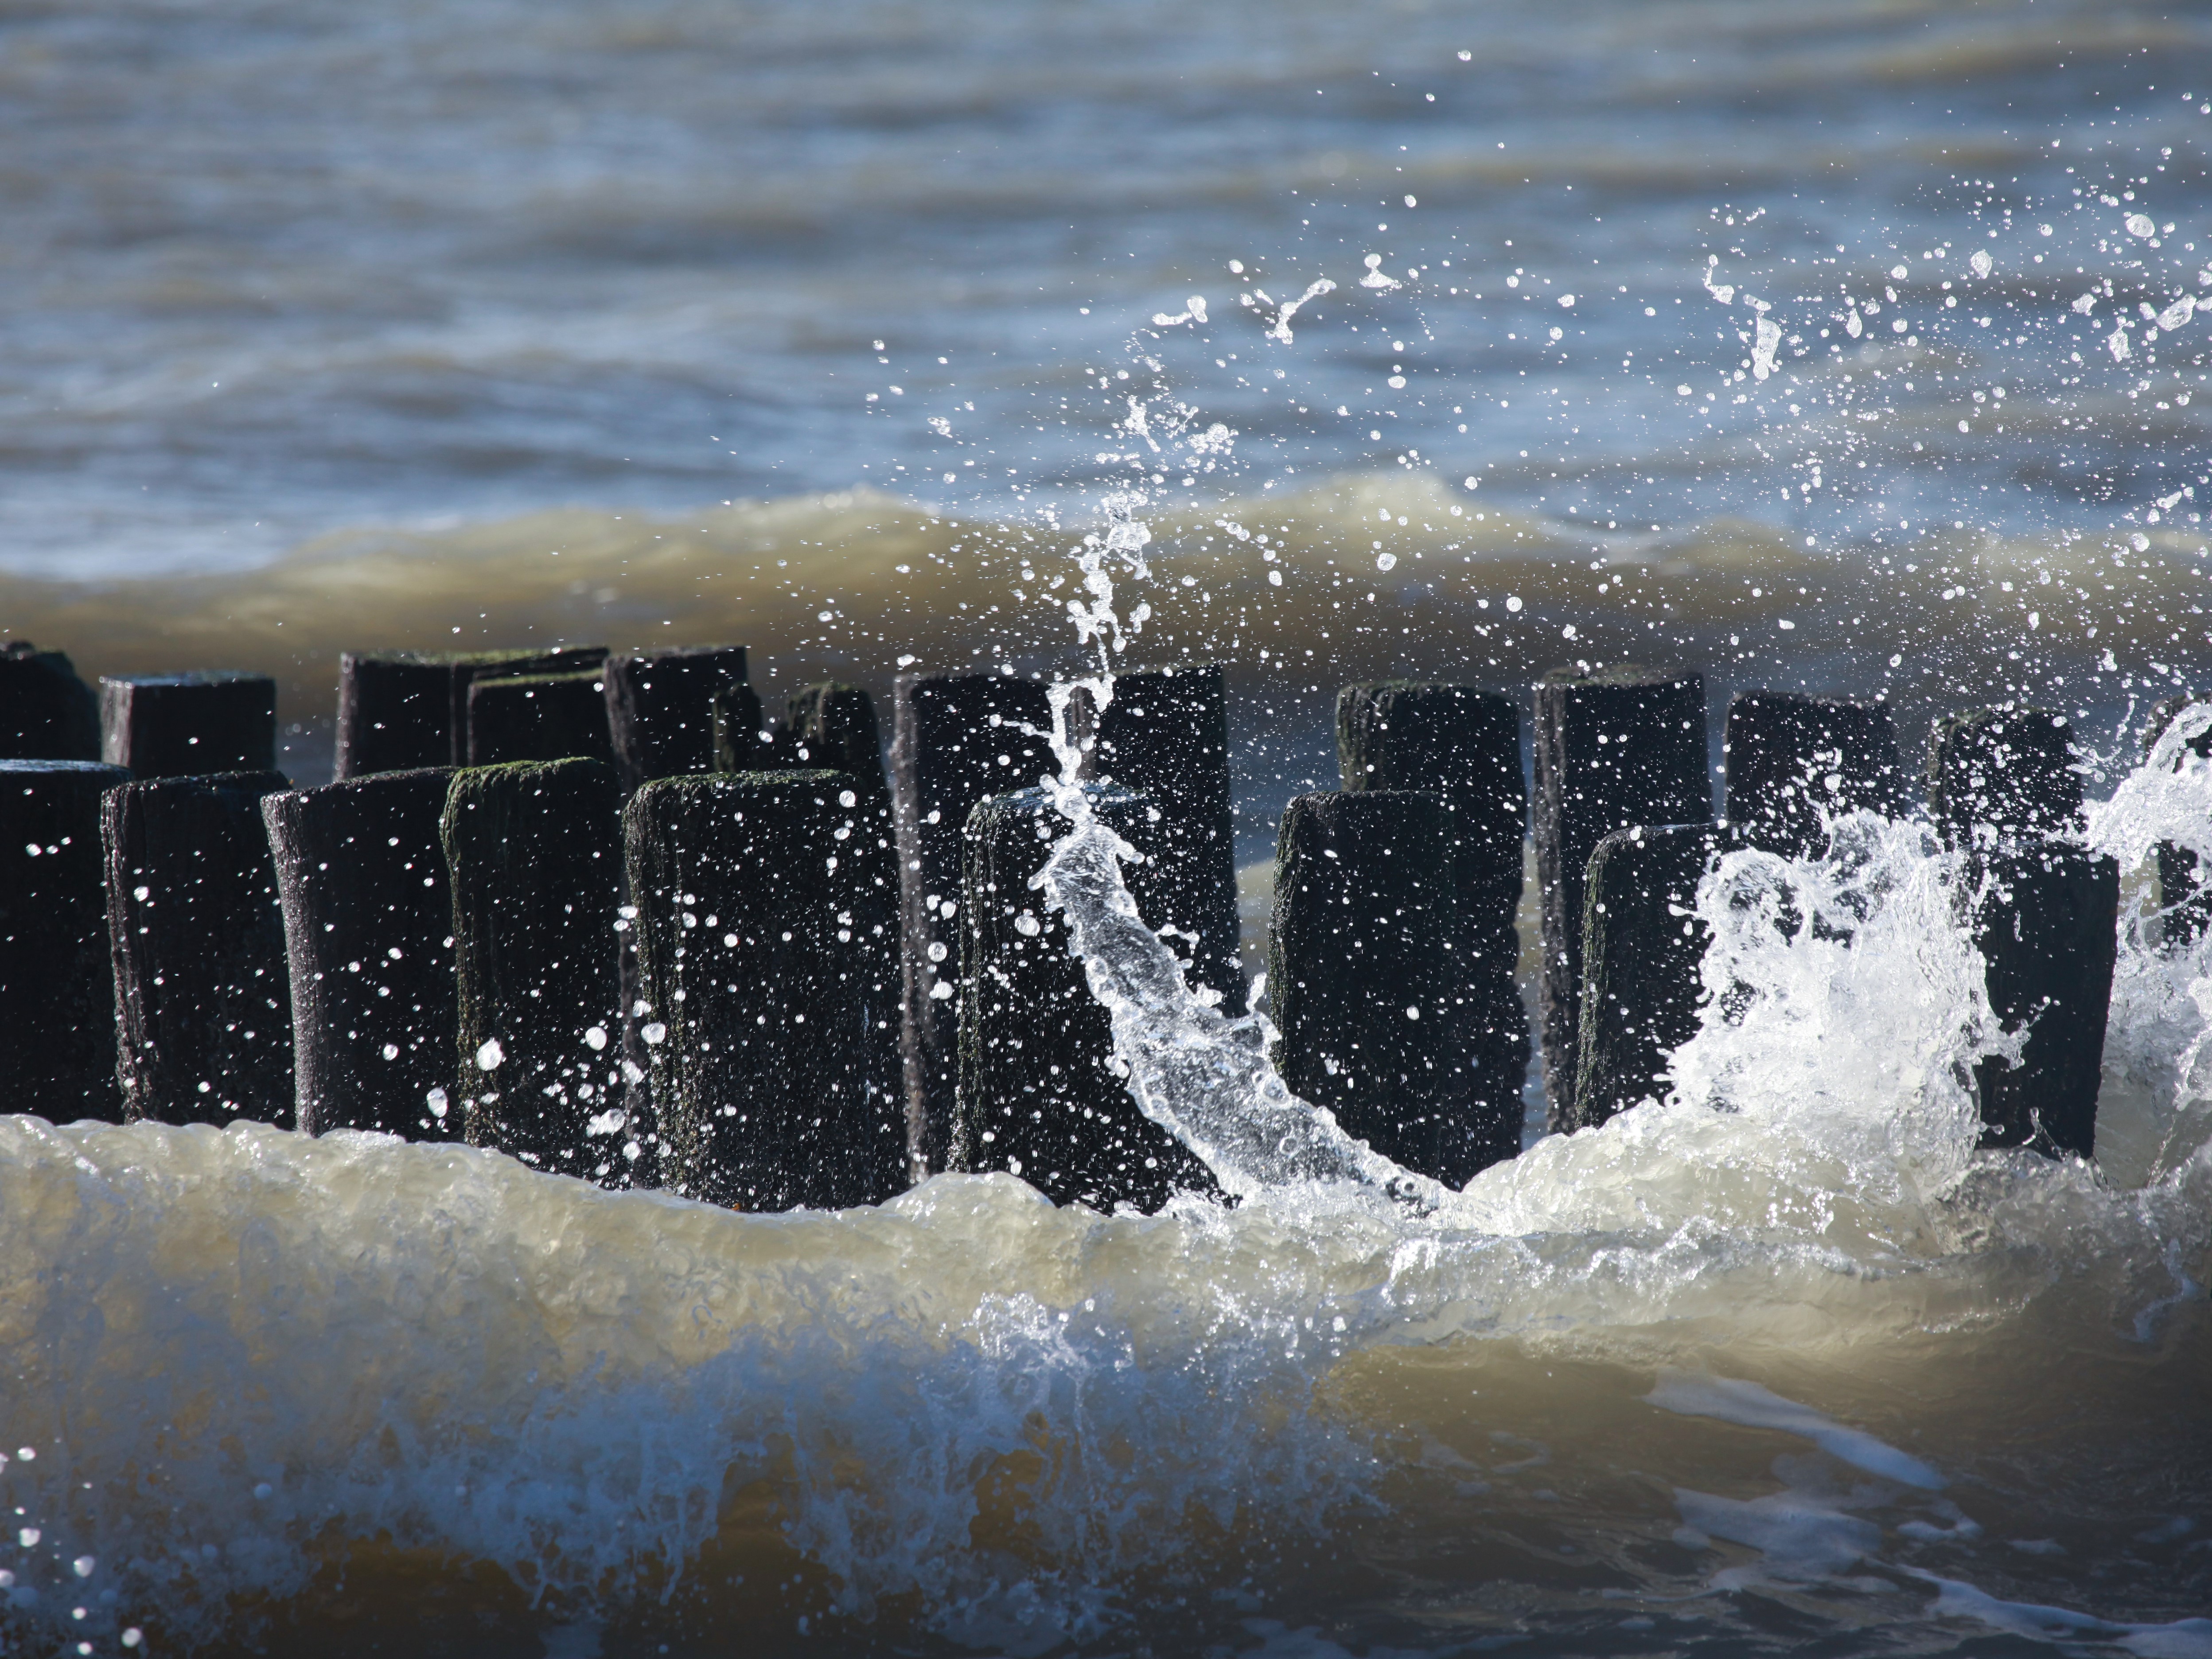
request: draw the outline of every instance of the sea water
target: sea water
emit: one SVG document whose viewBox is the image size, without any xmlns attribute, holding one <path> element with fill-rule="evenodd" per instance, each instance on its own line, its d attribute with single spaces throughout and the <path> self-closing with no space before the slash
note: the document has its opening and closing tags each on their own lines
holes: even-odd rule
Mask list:
<svg viewBox="0 0 2212 1659">
<path fill-rule="evenodd" d="M 2084 836 L 2130 874 L 2094 1163 L 1976 1150 L 1972 1062 L 2006 1049 L 1956 916 L 1964 871 L 1915 823 L 1846 819 L 1820 862 L 1732 854 L 1700 890 L 1714 1006 L 1654 1101 L 1445 1191 L 1386 1164 L 1267 1069 L 1264 1014 L 1189 996 L 1073 796 L 1048 895 L 1066 908 L 1136 1100 L 1206 1155 L 1237 1202 L 1115 1216 L 1052 1207 L 1012 1177 L 941 1176 L 873 1210 L 754 1217 L 535 1175 L 496 1153 L 354 1135 L 0 1121 L 0 1630 L 20 1651 L 1339 1653 L 2212 1651 L 2212 957 L 2166 945 L 2138 876 L 2161 840 L 2212 854 L 2212 784 L 2179 728 L 2143 756 L 2149 705 L 2207 674 L 2202 444 L 2212 54 L 2193 21 L 2102 5 L 1400 9 L 465 3 L 374 12 L 79 6 L 5 20 L 11 197 L 0 626 L 105 672 L 248 665 L 279 674 L 295 775 L 326 769 L 335 653 L 355 646 L 744 641 L 763 688 L 952 665 L 1072 678 L 1143 659 L 1229 665 L 1247 854 L 1292 789 L 1329 785 L 1325 702 L 1341 682 L 1407 672 L 1509 687 L 1563 661 L 1639 659 L 1739 685 L 1885 697 L 1911 744 L 1940 709 L 2018 698 L 2074 720 L 2095 799 Z"/>
</svg>

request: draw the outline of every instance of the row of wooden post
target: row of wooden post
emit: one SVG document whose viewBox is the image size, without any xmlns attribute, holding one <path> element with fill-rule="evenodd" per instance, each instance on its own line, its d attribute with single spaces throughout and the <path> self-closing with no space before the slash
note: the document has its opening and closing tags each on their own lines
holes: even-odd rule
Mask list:
<svg viewBox="0 0 2212 1659">
<path fill-rule="evenodd" d="M 96 702 L 59 655 L 14 646 L 0 661 L 0 744 L 10 748 L 0 822 L 13 874 L 0 904 L 9 1109 L 224 1122 L 235 1115 L 495 1145 L 543 1168 L 611 1182 L 647 1181 L 750 1209 L 867 1201 L 939 1169 L 1012 1169 L 1057 1200 L 1146 1206 L 1210 1184 L 1201 1165 L 1134 1109 L 1113 1067 L 1106 1023 L 1032 884 L 1054 837 L 1047 688 L 1006 673 L 905 677 L 897 684 L 887 781 L 872 704 L 856 687 L 810 687 L 766 720 L 738 647 L 618 657 L 597 649 L 343 659 L 336 783 L 295 792 L 274 769 L 274 685 L 256 677 L 203 674 L 105 683 Z M 1279 836 L 1267 976 L 1278 1061 L 1291 1087 L 1398 1161 L 1455 1184 L 1518 1149 L 1530 1042 L 1514 981 L 1528 793 L 1513 702 L 1470 687 L 1396 684 L 1346 688 L 1336 713 L 1341 790 L 1292 800 Z M 1687 913 L 1699 876 L 1726 847 L 1818 851 L 1825 811 L 1904 811 L 1911 793 L 1886 708 L 1756 693 L 1735 697 L 1725 721 L 1729 820 L 1713 823 L 1702 681 L 1620 669 L 1554 672 L 1535 687 L 1533 812 L 1543 952 L 1540 1000 L 1553 1127 L 1584 1127 L 1662 1090 L 1666 1053 L 1696 1029 L 1701 931 Z M 1980 1091 L 1991 1139 L 2088 1152 L 2117 906 L 2117 872 L 2060 838 L 2078 817 L 2081 788 L 2063 721 L 2030 711 L 1983 711 L 1939 727 L 1929 770 L 1931 818 L 1972 860 L 1971 901 L 1996 1012 L 2032 1029 L 2022 1066 L 1984 1066 Z M 1076 709 L 1097 810 L 1146 855 L 1130 877 L 1142 914 L 1184 956 L 1194 987 L 1240 1002 L 1224 684 L 1218 666 L 1127 673 L 1104 710 Z"/>
</svg>

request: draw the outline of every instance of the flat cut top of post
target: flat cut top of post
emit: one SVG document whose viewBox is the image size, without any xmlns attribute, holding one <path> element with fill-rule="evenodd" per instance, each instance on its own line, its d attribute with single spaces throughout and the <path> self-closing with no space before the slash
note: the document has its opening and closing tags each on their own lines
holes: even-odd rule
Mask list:
<svg viewBox="0 0 2212 1659">
<path fill-rule="evenodd" d="M 204 670 L 154 675 L 102 676 L 100 684 L 160 689 L 218 685 L 245 682 L 274 683 L 270 676 L 243 670 Z"/>
<path fill-rule="evenodd" d="M 1701 677 L 1694 672 L 1675 673 L 1650 669 L 1638 665 L 1622 663 L 1585 669 L 1574 665 L 1563 665 L 1547 672 L 1535 683 L 1540 687 L 1560 686 L 1625 687 L 1675 685 L 1700 681 Z"/>
</svg>

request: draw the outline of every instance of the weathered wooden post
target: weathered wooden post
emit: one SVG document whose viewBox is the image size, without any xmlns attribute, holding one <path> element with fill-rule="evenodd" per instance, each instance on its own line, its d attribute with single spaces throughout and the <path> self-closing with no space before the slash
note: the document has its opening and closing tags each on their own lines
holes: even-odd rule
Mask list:
<svg viewBox="0 0 2212 1659">
<path fill-rule="evenodd" d="M 449 769 L 422 769 L 341 781 L 320 788 L 266 795 L 260 805 L 275 862 L 289 960 L 297 1127 L 312 1134 L 342 1127 L 382 1131 L 413 1139 L 459 1139 L 462 1127 L 454 1047 L 458 1015 L 453 955 L 453 908 L 439 830 L 453 775 Z"/>
<path fill-rule="evenodd" d="M 114 983 L 110 964 L 100 829 L 102 793 L 131 781 L 125 770 L 89 761 L 0 758 L 0 1112 L 34 1114 L 58 1122 L 84 1117 L 119 1120 L 122 1108 L 116 1073 Z"/>
<path fill-rule="evenodd" d="M 1895 818 L 1909 806 L 1907 781 L 1888 708 L 1770 691 L 1749 691 L 1733 696 L 1726 714 L 1723 746 L 1727 817 L 1758 846 L 1791 857 L 1810 857 L 1824 852 L 1828 841 L 1821 817 L 1867 810 Z"/>
<path fill-rule="evenodd" d="M 274 679 L 265 676 L 229 672 L 200 672 L 157 676 L 102 678 L 100 690 L 103 759 L 143 779 L 273 770 L 275 763 L 276 700 Z"/>
<path fill-rule="evenodd" d="M 1067 824 L 1042 787 L 985 799 L 972 810 L 964 831 L 957 1117 L 945 1152 L 950 1169 L 1014 1173 L 1057 1203 L 1079 1202 L 1105 1212 L 1124 1203 L 1154 1212 L 1178 1191 L 1218 1192 L 1206 1165 L 1137 1107 L 1112 1059 L 1110 1017 L 1091 994 L 1082 965 L 1071 956 L 1064 920 L 1032 884 Z M 1184 861 L 1185 840 L 1167 831 L 1165 816 L 1146 798 L 1115 787 L 1086 784 L 1095 812 L 1145 857 L 1124 872 L 1142 918 L 1158 927 L 1158 916 L 1188 913 L 1211 872 Z"/>
<path fill-rule="evenodd" d="M 275 872 L 258 802 L 290 787 L 275 772 L 242 772 L 127 783 L 103 797 L 102 831 L 117 1023 L 118 1072 L 126 1116 L 174 1123 L 225 1123 L 240 1117 L 283 1124 L 293 1117 L 292 1036 L 284 939 Z"/>
<path fill-rule="evenodd" d="M 616 758 L 626 796 L 651 779 L 716 769 L 714 706 L 717 694 L 747 684 L 747 653 L 744 647 L 688 647 L 611 657 L 606 663 L 605 698 Z"/>
<path fill-rule="evenodd" d="M 1931 733 L 1928 775 L 1930 812 L 1947 846 L 1968 854 L 1960 898 L 1984 961 L 1990 1001 L 2007 1032 L 2028 1031 L 2019 1066 L 1989 1058 L 1975 1068 L 1985 1145 L 2027 1145 L 2045 1152 L 2093 1155 L 2102 1051 L 2117 947 L 2118 872 L 2111 858 L 2090 854 L 2068 838 L 2080 830 L 2083 787 L 2065 717 L 2029 708 L 1984 708 L 1945 718 Z"/>
<path fill-rule="evenodd" d="M 891 765 L 902 900 L 902 1059 L 910 1155 L 918 1175 L 946 1170 L 960 1065 L 958 999 L 960 933 L 957 924 L 962 878 L 963 829 L 975 805 L 986 797 L 1025 787 L 1054 769 L 1048 691 L 1038 682 L 990 674 L 902 675 L 895 684 Z"/>
<path fill-rule="evenodd" d="M 98 698 L 78 676 L 65 653 L 37 650 L 28 641 L 11 641 L 0 652 L 0 758 L 99 761 L 100 743 Z"/>
<path fill-rule="evenodd" d="M 463 765 L 467 760 L 468 689 L 479 678 L 564 672 L 601 666 L 608 654 L 604 647 L 579 646 L 473 653 L 348 653 L 341 654 L 335 775 L 343 779 L 382 771 Z"/>
<path fill-rule="evenodd" d="M 1574 1078 L 1581 1048 L 1577 1027 L 1585 873 L 1598 842 L 1618 829 L 1710 821 L 1712 793 L 1707 768 L 1705 688 L 1698 675 L 1665 676 L 1625 665 L 1589 672 L 1566 667 L 1547 673 L 1534 687 L 1534 837 L 1541 914 L 1544 969 L 1540 988 L 1546 1084 L 1553 1128 L 1575 1127 Z"/>
<path fill-rule="evenodd" d="M 2208 891 L 2197 853 L 2172 842 L 2161 842 L 2155 852 L 2154 902 L 2158 913 L 2158 941 L 2169 951 L 2188 948 L 2202 937 L 2212 921 L 2212 891 Z M 2179 714 L 2203 701 L 2193 693 L 2165 700 L 2154 707 L 2142 736 L 2142 749 L 2147 757 Z M 2212 726 L 2187 741 L 2186 750 L 2201 758 L 2212 757 Z"/>
<path fill-rule="evenodd" d="M 1219 993 L 1231 1007 L 1241 1011 L 1243 1000 L 1224 677 L 1218 665 L 1119 671 L 1103 714 L 1091 708 L 1088 695 L 1079 691 L 1073 713 L 1086 749 L 1084 775 L 1146 794 L 1158 806 L 1174 855 L 1191 870 L 1177 901 L 1186 913 L 1162 916 L 1158 922 L 1197 936 L 1189 944 L 1196 982 Z"/>
<path fill-rule="evenodd" d="M 478 678 L 471 684 L 468 695 L 467 763 L 472 767 L 520 761 L 546 761 L 580 757 L 614 762 L 602 669 L 575 672 Z"/>
<path fill-rule="evenodd" d="M 1279 839 L 1267 978 L 1271 1013 L 1279 1033 L 1273 1057 L 1286 1084 L 1302 1098 L 1332 1109 L 1345 1129 L 1403 1166 L 1457 1186 L 1493 1160 L 1495 1126 L 1474 1121 L 1468 1109 L 1458 997 L 1466 979 L 1451 951 L 1457 880 L 1454 816 L 1436 793 L 1375 790 L 1302 794 L 1285 807 Z"/>
<path fill-rule="evenodd" d="M 641 979 L 665 1185 L 688 1195 L 750 1210 L 845 1206 L 883 1200 L 907 1186 L 905 1120 L 895 1047 L 899 999 L 894 904 L 896 871 L 881 810 L 848 773 L 811 769 L 668 777 L 645 784 L 623 811 L 624 842 L 640 930 Z"/>
<path fill-rule="evenodd" d="M 1995 847 L 2027 838 L 2079 832 L 2084 790 L 2067 718 L 2033 708 L 1980 708 L 1950 715 L 1938 721 L 1930 735 L 1927 775 L 1929 811 L 1946 845 L 1962 848 Z"/>
<path fill-rule="evenodd" d="M 1662 1079 L 1672 1051 L 1697 1033 L 1702 1014 L 1701 964 L 1710 931 L 1692 912 L 1698 885 L 1716 854 L 1747 842 L 1733 827 L 1686 823 L 1618 830 L 1599 842 L 1586 872 L 1582 996 L 1577 1021 L 1579 1048 L 1571 1117 L 1558 1124 L 1564 1130 L 1590 1127 L 1664 1092 Z"/>
<path fill-rule="evenodd" d="M 774 769 L 782 757 L 776 753 L 775 729 L 769 726 L 759 696 L 749 684 L 733 684 L 716 693 L 713 704 L 714 771 L 725 773 Z"/>
<path fill-rule="evenodd" d="M 879 726 L 872 698 L 863 687 L 831 682 L 803 687 L 788 696 L 781 738 L 791 762 L 799 766 L 842 770 L 851 775 L 862 790 L 888 805 L 890 790 L 884 766 Z"/>
<path fill-rule="evenodd" d="M 1452 847 L 1453 884 L 1441 944 L 1455 969 L 1451 998 L 1455 1035 L 1448 1048 L 1455 1070 L 1454 1103 L 1465 1129 L 1464 1138 L 1448 1138 L 1449 1159 L 1430 1172 L 1456 1188 L 1489 1164 L 1516 1155 L 1520 1149 L 1524 1088 L 1529 1051 L 1527 1021 L 1514 976 L 1520 946 L 1515 921 L 1522 896 L 1528 805 L 1517 712 L 1510 699 L 1470 687 L 1401 683 L 1342 688 L 1335 708 L 1341 788 L 1431 792 L 1445 807 Z"/>
<path fill-rule="evenodd" d="M 606 1091 L 617 1077 L 618 984 L 614 928 L 620 897 L 619 786 L 612 766 L 580 758 L 462 769 L 452 777 L 440 829 L 453 898 L 459 1072 L 469 1143 L 502 1150 L 541 1170 L 608 1179 L 625 1175 Z"/>
<path fill-rule="evenodd" d="M 1598 843 L 1586 871 L 1577 1078 L 1566 1127 L 1592 1127 L 1634 1105 L 1663 1096 L 1669 1054 L 1699 1028 L 1702 1000 L 1699 966 L 1710 933 L 1692 913 L 1698 884 L 1715 855 L 1747 845 L 1798 859 L 1823 854 L 1829 842 L 1821 816 L 1866 809 L 1896 817 L 1905 809 L 1902 770 L 1889 712 L 1881 707 L 1761 691 L 1732 697 L 1724 725 L 1729 823 L 1650 824 L 1615 832 Z"/>
<path fill-rule="evenodd" d="M 1978 851 L 1972 864 L 1978 883 L 1969 911 L 1991 1005 L 2008 1032 L 2028 1027 L 2021 1062 L 2015 1066 L 1992 1057 L 1975 1067 L 1985 1146 L 2027 1146 L 2047 1153 L 2093 1157 L 2102 1056 L 2117 949 L 2118 874 L 2114 860 L 2051 838 Z"/>
</svg>

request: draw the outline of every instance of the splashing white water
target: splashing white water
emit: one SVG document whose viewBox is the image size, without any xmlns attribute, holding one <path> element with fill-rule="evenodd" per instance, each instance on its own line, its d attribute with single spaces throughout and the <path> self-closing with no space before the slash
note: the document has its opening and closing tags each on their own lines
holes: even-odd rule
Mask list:
<svg viewBox="0 0 2212 1659">
<path fill-rule="evenodd" d="M 1200 1155 L 1232 1195 L 1249 1199 L 1273 1188 L 1335 1182 L 1372 1188 L 1432 1208 L 1439 1194 L 1436 1183 L 1404 1170 L 1341 1131 L 1332 1114 L 1294 1097 L 1266 1056 L 1270 1031 L 1263 1015 L 1229 1018 L 1188 986 L 1174 952 L 1143 921 L 1121 876 L 1121 862 L 1141 855 L 1095 815 L 1080 781 L 1082 757 L 1071 713 L 1079 692 L 1102 714 L 1113 698 L 1112 653 L 1122 645 L 1110 560 L 1136 580 L 1149 574 L 1142 555 L 1151 533 L 1137 514 L 1145 498 L 1124 493 L 1108 498 L 1106 532 L 1087 535 L 1074 550 L 1090 604 L 1068 605 L 1081 641 L 1097 653 L 1096 675 L 1051 687 L 1052 746 L 1060 770 L 1050 784 L 1054 805 L 1070 824 L 1037 878 L 1048 904 L 1066 916 L 1072 951 L 1083 961 L 1091 991 L 1111 1017 L 1115 1057 L 1126 1066 L 1130 1092 L 1143 1110 Z"/>
</svg>

